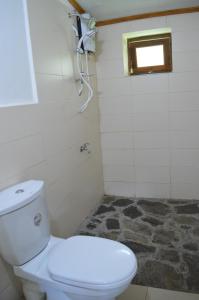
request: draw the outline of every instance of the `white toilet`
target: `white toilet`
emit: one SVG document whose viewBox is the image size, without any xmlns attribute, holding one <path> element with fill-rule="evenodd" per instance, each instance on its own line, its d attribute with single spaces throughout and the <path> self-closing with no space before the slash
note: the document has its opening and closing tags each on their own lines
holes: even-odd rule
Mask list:
<svg viewBox="0 0 199 300">
<path fill-rule="evenodd" d="M 137 263 L 135 255 L 128 247 L 117 242 L 102 238 L 83 236 L 76 236 L 66 239 L 57 238 L 50 235 L 48 217 L 44 199 L 44 183 L 41 181 L 32 181 L 24 182 L 0 192 L 0 253 L 5 260 L 14 267 L 15 274 L 22 279 L 24 294 L 27 300 L 40 300 L 45 299 L 46 294 L 48 300 L 112 300 L 123 292 L 128 286 L 135 275 L 137 270 Z"/>
</svg>

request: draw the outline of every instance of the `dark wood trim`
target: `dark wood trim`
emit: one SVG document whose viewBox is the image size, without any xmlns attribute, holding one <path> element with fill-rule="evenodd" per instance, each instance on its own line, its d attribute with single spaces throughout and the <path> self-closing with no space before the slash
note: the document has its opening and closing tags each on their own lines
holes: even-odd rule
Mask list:
<svg viewBox="0 0 199 300">
<path fill-rule="evenodd" d="M 82 14 L 86 12 L 83 7 L 82 8 L 76 0 L 68 0 L 69 3 L 76 9 L 78 13 Z"/>
<path fill-rule="evenodd" d="M 96 25 L 99 27 L 113 24 L 118 23 L 125 22 L 142 19 L 157 17 L 172 15 L 199 12 L 199 6 L 194 6 L 196 7 L 191 7 L 175 9 L 162 11 L 154 12 L 147 13 L 134 15 L 117 18 L 98 21 Z"/>
<path fill-rule="evenodd" d="M 199 6 L 193 6 L 195 7 L 190 7 L 161 11 L 146 13 L 128 16 L 117 18 L 109 19 L 105 20 L 97 21 L 96 25 L 97 27 L 109 25 L 118 23 L 131 21 L 135 20 L 151 18 L 155 17 L 159 17 L 171 15 L 183 14 L 190 13 L 199 12 Z M 77 12 L 81 14 L 86 12 L 84 8 L 75 0 L 68 0 L 68 1 L 77 11 Z"/>
<path fill-rule="evenodd" d="M 157 42 L 158 41 L 156 40 L 161 41 L 161 39 L 165 40 L 167 38 L 171 39 L 171 34 L 169 31 L 168 33 L 156 34 L 152 35 L 140 36 L 132 38 L 129 38 L 128 40 L 128 44 L 130 47 L 131 43 L 139 43 L 141 46 L 141 42 L 153 42 L 153 41 Z"/>
</svg>

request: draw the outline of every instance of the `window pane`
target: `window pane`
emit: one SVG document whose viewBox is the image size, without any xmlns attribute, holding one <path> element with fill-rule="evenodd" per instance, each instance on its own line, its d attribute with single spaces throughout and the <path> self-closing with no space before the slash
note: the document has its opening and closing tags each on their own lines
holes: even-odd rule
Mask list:
<svg viewBox="0 0 199 300">
<path fill-rule="evenodd" d="M 136 48 L 137 63 L 137 67 L 146 67 L 151 66 L 164 65 L 164 50 L 163 45 L 158 45 L 156 46 L 150 46 L 146 47 Z"/>
</svg>

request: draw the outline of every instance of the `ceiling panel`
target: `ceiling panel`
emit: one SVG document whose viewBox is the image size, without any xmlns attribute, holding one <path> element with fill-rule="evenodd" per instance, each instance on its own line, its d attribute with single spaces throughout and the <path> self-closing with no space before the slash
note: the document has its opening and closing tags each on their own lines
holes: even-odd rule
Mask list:
<svg viewBox="0 0 199 300">
<path fill-rule="evenodd" d="M 77 0 L 80 5 L 87 11 L 91 13 L 95 17 L 99 20 L 103 20 L 120 17 L 131 15 L 156 11 L 166 10 L 180 8 L 195 6 L 199 6 L 199 0 Z"/>
</svg>

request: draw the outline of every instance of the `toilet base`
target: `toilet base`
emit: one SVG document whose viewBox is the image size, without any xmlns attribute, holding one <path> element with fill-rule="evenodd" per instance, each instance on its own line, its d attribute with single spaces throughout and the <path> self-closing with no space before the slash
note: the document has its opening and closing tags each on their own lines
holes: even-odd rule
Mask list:
<svg viewBox="0 0 199 300">
<path fill-rule="evenodd" d="M 28 280 L 23 279 L 22 282 L 23 292 L 26 300 L 116 300 L 116 298 L 104 296 L 95 296 L 83 295 L 75 294 L 68 292 L 60 291 L 56 289 L 48 287 L 47 289 L 41 289 L 37 283 L 32 282 Z"/>
<path fill-rule="evenodd" d="M 21 266 L 14 266 L 14 272 L 22 281 L 24 293 L 26 300 L 88 300 L 116 300 L 116 298 L 126 290 L 132 279 L 134 277 L 133 274 L 127 278 L 123 283 L 119 282 L 118 284 L 110 285 L 100 289 L 92 287 L 91 289 L 88 287 L 81 287 L 70 285 L 64 284 L 51 278 L 48 271 L 48 266 L 47 266 L 49 253 L 57 243 L 62 242 L 62 239 L 51 237 L 47 247 L 38 255 L 30 261 L 25 264 Z"/>
<path fill-rule="evenodd" d="M 52 289 L 47 291 L 47 300 L 115 300 L 115 298 L 109 298 L 105 296 L 91 296 L 85 295 L 67 294 L 61 291 L 56 290 Z"/>
<path fill-rule="evenodd" d="M 60 299 L 59 297 L 54 298 L 56 297 L 47 296 L 47 300 L 115 300 L 115 298 L 103 298 L 101 297 L 95 298 L 91 297 L 93 298 L 84 297 L 86 298 L 74 296 L 74 298 L 72 295 L 72 298 L 67 297 L 66 295 L 62 295 Z"/>
</svg>

